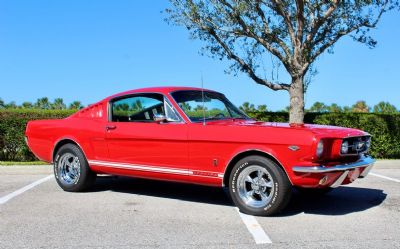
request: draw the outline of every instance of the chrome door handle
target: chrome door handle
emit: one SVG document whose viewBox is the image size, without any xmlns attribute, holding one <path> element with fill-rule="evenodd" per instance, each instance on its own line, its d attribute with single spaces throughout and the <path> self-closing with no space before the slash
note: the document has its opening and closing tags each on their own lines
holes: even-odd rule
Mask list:
<svg viewBox="0 0 400 249">
<path fill-rule="evenodd" d="M 107 131 L 114 130 L 118 127 L 114 125 L 108 125 L 110 126 L 106 126 L 106 129 Z"/>
</svg>

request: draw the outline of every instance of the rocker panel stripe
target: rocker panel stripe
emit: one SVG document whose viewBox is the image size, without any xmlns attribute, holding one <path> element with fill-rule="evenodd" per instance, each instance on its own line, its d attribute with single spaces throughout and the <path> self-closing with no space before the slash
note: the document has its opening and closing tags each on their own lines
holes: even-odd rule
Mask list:
<svg viewBox="0 0 400 249">
<path fill-rule="evenodd" d="M 135 164 L 121 163 L 111 162 L 92 160 L 88 160 L 89 164 L 104 167 L 115 168 L 135 170 L 142 171 L 160 173 L 165 173 L 183 175 L 200 177 L 219 178 L 223 178 L 223 174 L 217 172 L 206 171 L 202 171 L 194 170 L 196 171 L 178 169 L 162 167 L 143 165 Z"/>
</svg>

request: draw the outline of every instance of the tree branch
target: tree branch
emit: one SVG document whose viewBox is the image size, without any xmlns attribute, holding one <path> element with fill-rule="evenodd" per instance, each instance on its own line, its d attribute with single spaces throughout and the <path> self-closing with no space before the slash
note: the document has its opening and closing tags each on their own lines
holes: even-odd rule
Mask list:
<svg viewBox="0 0 400 249">
<path fill-rule="evenodd" d="M 279 83 L 274 83 L 270 82 L 267 80 L 262 79 L 256 75 L 253 69 L 242 59 L 234 53 L 233 52 L 226 43 L 222 41 L 222 40 L 213 29 L 208 28 L 207 32 L 218 42 L 224 50 L 229 58 L 234 59 L 251 78 L 257 83 L 261 85 L 263 85 L 273 90 L 289 90 L 290 86 L 289 84 Z"/>
<path fill-rule="evenodd" d="M 283 4 L 284 3 L 280 0 L 271 0 L 275 5 L 276 8 L 273 9 L 283 18 L 286 25 L 288 29 L 288 31 L 292 44 L 294 45 L 296 41 L 295 36 L 295 34 L 293 26 L 291 22 L 290 15 L 286 12 L 285 11 Z"/>
<path fill-rule="evenodd" d="M 238 22 L 242 29 L 244 35 L 254 39 L 255 40 L 259 43 L 266 49 L 278 58 L 289 72 L 291 68 L 289 64 L 290 53 L 286 53 L 290 51 L 285 51 L 285 56 L 281 54 L 281 52 L 277 49 L 272 46 L 269 42 L 264 39 L 260 37 L 252 31 L 242 18 L 241 19 L 240 13 L 236 13 L 235 8 L 225 0 L 220 0 L 220 2 L 230 9 L 231 9 L 232 12 L 227 12 L 228 15 L 233 19 L 234 19 Z"/>
<path fill-rule="evenodd" d="M 333 0 L 332 2 L 332 6 L 330 6 L 321 18 L 318 18 L 313 21 L 311 26 L 311 30 L 309 34 L 307 35 L 306 40 L 304 44 L 308 47 L 312 47 L 310 45 L 312 40 L 320 28 L 332 14 L 337 8 L 340 0 Z"/>
<path fill-rule="evenodd" d="M 261 0 L 257 0 L 256 5 L 256 10 L 258 14 L 261 18 L 263 23 L 264 31 L 267 37 L 272 41 L 276 43 L 281 47 L 285 54 L 287 58 L 291 58 L 291 54 L 290 50 L 286 44 L 280 39 L 276 35 L 272 35 L 270 31 L 268 22 L 262 9 L 261 8 L 260 4 Z"/>
<path fill-rule="evenodd" d="M 304 19 L 304 1 L 302 0 L 296 0 L 297 15 L 297 37 L 296 35 L 297 40 L 297 44 L 299 47 L 302 43 L 303 41 L 303 37 Z"/>
<path fill-rule="evenodd" d="M 328 48 L 330 47 L 337 42 L 340 38 L 357 30 L 363 27 L 370 28 L 375 28 L 381 17 L 384 12 L 385 12 L 387 4 L 388 4 L 389 0 L 386 0 L 384 4 L 382 6 L 374 22 L 370 23 L 369 20 L 364 21 L 360 23 L 359 24 L 349 28 L 348 29 L 337 33 L 335 37 L 323 45 L 312 55 L 310 60 L 304 66 L 304 68 L 308 68 L 309 65 L 321 54 Z"/>
</svg>

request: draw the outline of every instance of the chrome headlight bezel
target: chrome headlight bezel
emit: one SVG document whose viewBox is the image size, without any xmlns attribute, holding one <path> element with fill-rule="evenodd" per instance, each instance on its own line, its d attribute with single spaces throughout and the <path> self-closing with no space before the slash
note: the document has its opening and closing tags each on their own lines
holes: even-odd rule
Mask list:
<svg viewBox="0 0 400 249">
<path fill-rule="evenodd" d="M 340 153 L 343 154 L 347 154 L 349 150 L 349 145 L 348 141 L 342 141 L 341 147 L 340 149 Z"/>
<path fill-rule="evenodd" d="M 365 144 L 366 148 L 365 152 L 368 152 L 371 146 L 371 137 L 368 137 L 366 140 Z"/>
<path fill-rule="evenodd" d="M 324 141 L 322 140 L 320 140 L 317 145 L 316 150 L 316 156 L 319 158 L 321 158 L 322 154 L 323 156 L 324 148 Z"/>
</svg>

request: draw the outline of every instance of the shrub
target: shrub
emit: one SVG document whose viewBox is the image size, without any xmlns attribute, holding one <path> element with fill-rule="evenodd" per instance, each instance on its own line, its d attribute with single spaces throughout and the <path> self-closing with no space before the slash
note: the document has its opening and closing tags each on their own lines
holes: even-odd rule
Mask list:
<svg viewBox="0 0 400 249">
<path fill-rule="evenodd" d="M 0 110 L 0 160 L 5 161 L 30 161 L 35 160 L 34 155 L 29 150 L 24 141 L 24 136 L 26 125 L 29 120 L 46 119 L 51 119 L 64 118 L 75 112 L 74 110 L 47 110 L 25 109 L 6 109 L 4 110 Z"/>
<path fill-rule="evenodd" d="M 370 154 L 377 158 L 400 158 L 400 114 L 353 113 L 306 113 L 304 122 L 309 123 L 340 126 L 360 129 L 368 132 L 373 136 Z M 24 136 L 26 125 L 29 120 L 65 118 L 75 112 L 74 110 L 47 110 L 17 109 L 13 110 L 7 109 L 5 110 L 0 110 L 0 160 L 5 161 L 30 161 L 35 160 L 34 156 L 25 145 Z M 249 116 L 258 120 L 273 122 L 287 122 L 288 118 L 288 113 L 284 112 L 262 112 L 256 111 L 248 113 Z"/>
</svg>

